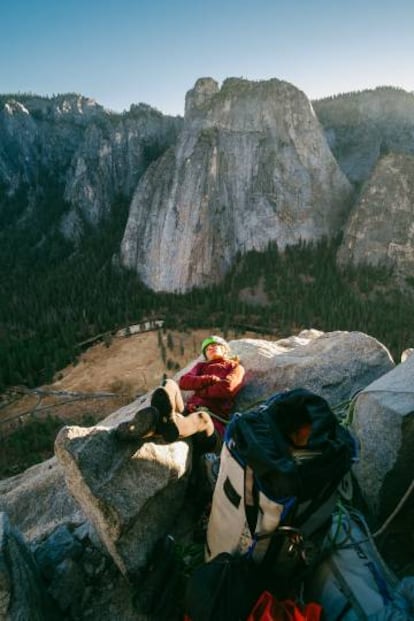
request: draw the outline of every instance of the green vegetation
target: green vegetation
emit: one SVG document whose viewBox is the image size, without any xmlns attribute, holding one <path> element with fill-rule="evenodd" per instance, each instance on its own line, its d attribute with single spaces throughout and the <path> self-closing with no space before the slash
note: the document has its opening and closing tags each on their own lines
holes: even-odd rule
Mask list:
<svg viewBox="0 0 414 621">
<path fill-rule="evenodd" d="M 63 422 L 59 417 L 49 416 L 40 420 L 33 420 L 19 428 L 9 433 L 0 435 L 0 478 L 11 476 L 16 474 L 35 464 L 53 456 L 53 448 L 54 442 L 57 432 L 61 429 L 64 424 L 70 424 L 70 421 Z M 84 416 L 81 421 L 77 420 L 76 424 L 87 426 L 93 425 L 96 421 L 92 416 Z"/>
<path fill-rule="evenodd" d="M 205 290 L 197 290 L 173 300 L 174 313 L 169 313 L 166 325 L 197 327 L 215 325 L 223 330 L 240 325 L 258 326 L 263 333 L 275 333 L 283 337 L 304 328 L 316 328 L 324 331 L 341 330 L 359 330 L 377 338 L 389 348 L 397 361 L 402 350 L 411 345 L 414 339 L 414 319 L 412 311 L 412 296 L 393 287 L 392 274 L 388 269 L 368 267 L 348 268 L 341 272 L 336 265 L 336 252 L 339 240 L 329 242 L 325 240 L 317 244 L 299 244 L 280 254 L 275 243 L 270 245 L 264 253 L 253 251 L 239 258 L 235 267 L 228 275 L 222 285 Z M 254 293 L 259 281 L 263 281 L 269 304 L 253 306 L 240 300 L 241 289 Z"/>
<path fill-rule="evenodd" d="M 74 248 L 55 230 L 46 238 L 42 237 L 41 224 L 37 226 L 31 222 L 29 226 L 4 228 L 0 235 L 0 332 L 2 340 L 0 351 L 0 390 L 9 385 L 24 383 L 31 386 L 48 381 L 57 370 L 75 358 L 78 352 L 76 344 L 98 333 L 111 330 L 116 325 L 126 325 L 130 320 L 129 311 L 137 306 L 147 314 L 147 295 L 132 275 L 121 272 L 111 263 L 112 250 L 119 245 L 127 214 L 126 201 L 120 198 L 114 205 L 112 215 L 97 232 L 91 231 L 79 248 Z"/>
<path fill-rule="evenodd" d="M 351 127 L 355 125 L 368 124 L 374 128 L 379 119 L 386 119 L 387 124 L 405 121 L 411 125 L 412 114 L 414 109 L 414 94 L 397 87 L 383 86 L 372 89 L 368 89 L 339 94 L 313 101 L 311 102 L 320 121 L 324 127 L 337 126 Z M 374 113 L 372 106 L 367 103 L 374 100 L 378 103 Z"/>
<path fill-rule="evenodd" d="M 119 246 L 127 216 L 127 201 L 121 197 L 114 203 L 111 214 L 98 230 L 91 230 L 77 248 L 63 239 L 53 224 L 65 206 L 59 196 L 59 188 L 50 175 L 42 199 L 36 224 L 7 226 L 4 218 L 0 241 L 0 333 L 2 344 L 0 351 L 0 391 L 9 385 L 25 384 L 31 387 L 50 381 L 55 372 L 76 359 L 80 352 L 79 344 L 98 334 L 107 333 L 147 318 L 165 318 L 165 329 L 185 329 L 214 326 L 225 333 L 231 328 L 249 325 L 282 337 L 310 327 L 322 330 L 361 330 L 377 338 L 389 348 L 396 360 L 404 348 L 412 346 L 414 339 L 414 316 L 412 312 L 412 297 L 392 288 L 392 275 L 385 270 L 364 267 L 340 272 L 334 263 L 338 241 L 323 241 L 315 245 L 302 243 L 282 253 L 271 243 L 264 253 L 253 251 L 238 259 L 222 284 L 202 290 L 196 289 L 185 295 L 155 294 L 141 284 L 134 273 L 121 269 L 113 257 Z M 22 212 L 19 202 L 27 199 L 23 190 L 7 206 L 8 217 Z M 268 300 L 264 306 L 245 301 L 254 297 L 259 281 Z M 164 346 L 163 357 L 166 367 L 173 368 L 174 362 Z M 52 233 L 46 238 L 43 233 L 46 221 L 52 225 Z M 170 352 L 173 345 L 168 341 L 167 347 Z M 240 296 L 242 290 L 251 296 Z"/>
<path fill-rule="evenodd" d="M 1 276 L 0 330 L 2 341 L 0 352 L 0 391 L 9 385 L 22 384 L 33 386 L 50 381 L 54 373 L 76 358 L 80 351 L 78 344 L 98 334 L 109 332 L 150 317 L 164 317 L 168 329 L 216 326 L 224 332 L 230 328 L 240 325 L 258 326 L 262 331 L 285 336 L 310 327 L 322 330 L 361 330 L 377 338 L 389 348 L 396 359 L 404 348 L 411 346 L 414 340 L 414 317 L 411 311 L 412 299 L 392 287 L 392 275 L 385 270 L 369 268 L 338 270 L 335 263 L 336 243 L 321 242 L 317 245 L 300 244 L 280 254 L 276 245 L 271 245 L 264 253 L 252 252 L 238 259 L 237 264 L 220 285 L 179 295 L 153 293 L 140 283 L 135 274 L 121 269 L 109 258 L 119 245 L 127 214 L 126 203 L 120 199 L 113 209 L 113 215 L 99 231 L 91 232 L 80 248 L 74 250 L 57 233 L 40 246 L 28 248 L 23 242 L 34 239 L 28 234 L 1 235 L 0 260 L 5 269 Z M 269 301 L 265 306 L 244 302 L 239 292 L 246 289 L 253 296 L 260 280 Z M 19 261 L 12 262 L 14 248 Z"/>
<path fill-rule="evenodd" d="M 407 95 L 412 95 L 412 93 L 407 93 L 407 91 L 400 87 L 390 86 L 379 86 L 372 89 L 365 89 L 340 93 L 325 97 L 313 100 L 313 103 L 324 102 L 330 102 L 335 101 L 339 99 L 343 99 L 354 100 L 363 97 L 367 94 L 375 93 L 376 94 L 389 96 L 400 95 L 404 97 Z"/>
</svg>

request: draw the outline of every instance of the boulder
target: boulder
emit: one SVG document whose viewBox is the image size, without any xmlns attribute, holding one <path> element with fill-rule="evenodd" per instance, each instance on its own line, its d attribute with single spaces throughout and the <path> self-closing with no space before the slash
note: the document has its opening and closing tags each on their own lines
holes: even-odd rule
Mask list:
<svg viewBox="0 0 414 621">
<path fill-rule="evenodd" d="M 63 466 L 68 487 L 93 525 L 114 561 L 124 575 L 136 574 L 144 565 L 155 541 L 172 527 L 182 505 L 187 484 L 190 459 L 190 445 L 182 441 L 169 444 L 146 442 L 140 446 L 119 441 L 112 430 L 104 427 L 83 428 L 74 426 L 63 428 L 57 436 L 55 446 L 57 458 Z"/>
<path fill-rule="evenodd" d="M 360 332 L 350 332 L 340 331 L 325 333 L 315 330 L 304 330 L 298 335 L 272 342 L 258 339 L 243 339 L 229 342 L 233 352 L 239 355 L 246 370 L 246 383 L 237 400 L 237 407 L 242 410 L 256 402 L 265 399 L 278 391 L 300 387 L 313 391 L 327 400 L 331 407 L 350 399 L 357 392 L 393 368 L 394 363 L 388 350 L 376 339 Z"/>
<path fill-rule="evenodd" d="M 41 578 L 40 573 L 32 554 L 23 537 L 19 531 L 11 526 L 7 515 L 3 511 L 0 515 L 0 618 L 6 621 L 17 621 L 29 619 L 33 621 L 52 621 L 59 618 L 54 605 L 46 592 L 46 588 Z"/>
<path fill-rule="evenodd" d="M 4 480 L 0 481 L 0 510 L 7 513 L 11 523 L 23 533 L 27 540 L 31 541 L 43 538 L 49 534 L 60 524 L 64 523 L 79 524 L 83 523 L 86 519 L 79 506 L 69 492 L 65 484 L 63 470 L 55 457 L 34 466 L 19 474 Z"/>
<path fill-rule="evenodd" d="M 356 398 L 352 426 L 361 443 L 360 462 L 354 466 L 354 471 L 365 499 L 374 516 L 382 520 L 393 511 L 413 480 L 414 430 L 414 357 L 412 355 L 392 370 L 367 386 Z"/>
<path fill-rule="evenodd" d="M 97 549 L 90 537 L 88 522 L 79 527 L 72 529 L 66 525 L 59 526 L 50 535 L 39 542 L 33 543 L 31 547 L 48 592 L 55 602 L 61 612 L 61 618 L 70 619 L 86 619 L 104 621 L 112 621 L 116 619 L 140 621 L 142 617 L 138 615 L 134 602 L 136 585 L 130 583 L 120 572 L 107 553 Z"/>
</svg>

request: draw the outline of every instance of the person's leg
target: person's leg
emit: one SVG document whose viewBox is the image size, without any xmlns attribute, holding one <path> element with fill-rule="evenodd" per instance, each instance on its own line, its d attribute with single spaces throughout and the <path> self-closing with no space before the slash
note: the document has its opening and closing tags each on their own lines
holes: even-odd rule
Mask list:
<svg viewBox="0 0 414 621">
<path fill-rule="evenodd" d="M 172 442 L 182 438 L 186 438 L 200 434 L 206 437 L 211 437 L 214 433 L 214 425 L 211 418 L 207 412 L 203 411 L 198 411 L 185 416 L 172 410 L 160 413 L 156 428 L 156 433 L 158 433 L 168 442 Z"/>
<path fill-rule="evenodd" d="M 160 419 L 156 429 L 167 441 L 171 442 L 178 439 L 178 437 L 185 438 L 200 433 L 208 437 L 214 433 L 214 424 L 209 414 L 204 411 L 199 411 L 183 416 L 184 404 L 180 390 L 175 380 L 167 379 L 163 385 L 155 390 L 151 399 L 151 406 L 157 409 L 160 415 Z"/>
<path fill-rule="evenodd" d="M 168 442 L 175 442 L 179 437 L 184 438 L 199 434 L 206 438 L 214 435 L 214 425 L 209 414 L 204 411 L 198 411 L 183 417 L 184 405 L 181 393 L 175 381 L 167 379 L 164 384 L 153 392 L 151 399 L 151 406 L 139 410 L 131 421 L 120 424 L 116 431 L 118 436 L 122 439 L 148 439 L 153 436 L 159 434 Z"/>
<path fill-rule="evenodd" d="M 175 423 L 179 431 L 180 437 L 188 437 L 196 434 L 201 433 L 208 437 L 212 436 L 214 432 L 214 424 L 209 414 L 204 411 L 197 411 L 186 416 L 179 414 L 175 414 Z"/>
</svg>

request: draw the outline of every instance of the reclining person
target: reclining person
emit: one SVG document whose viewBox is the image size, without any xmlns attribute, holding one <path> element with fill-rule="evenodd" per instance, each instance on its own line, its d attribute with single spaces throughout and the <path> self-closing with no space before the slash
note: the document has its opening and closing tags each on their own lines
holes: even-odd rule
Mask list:
<svg viewBox="0 0 414 621">
<path fill-rule="evenodd" d="M 120 424 L 117 429 L 117 435 L 123 439 L 145 439 L 160 434 L 166 442 L 172 442 L 178 439 L 193 436 L 200 452 L 212 452 L 219 449 L 226 424 L 234 405 L 234 399 L 243 385 L 245 371 L 237 357 L 232 357 L 228 343 L 221 337 L 213 335 L 203 340 L 201 347 L 201 352 L 205 359 L 197 364 L 181 377 L 178 384 L 172 379 L 165 380 L 162 385 L 153 392 L 151 399 L 151 405 L 138 411 L 132 421 Z M 180 389 L 194 391 L 185 408 Z"/>
</svg>

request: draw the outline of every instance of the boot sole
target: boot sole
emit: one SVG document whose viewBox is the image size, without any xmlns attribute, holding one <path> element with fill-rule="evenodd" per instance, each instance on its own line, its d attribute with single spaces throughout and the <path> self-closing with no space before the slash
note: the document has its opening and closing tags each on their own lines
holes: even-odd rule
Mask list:
<svg viewBox="0 0 414 621">
<path fill-rule="evenodd" d="M 153 406 L 139 410 L 131 421 L 121 423 L 115 430 L 116 435 L 119 439 L 129 441 L 139 440 L 143 439 L 147 436 L 152 435 L 155 431 L 158 415 L 157 411 Z"/>
</svg>

